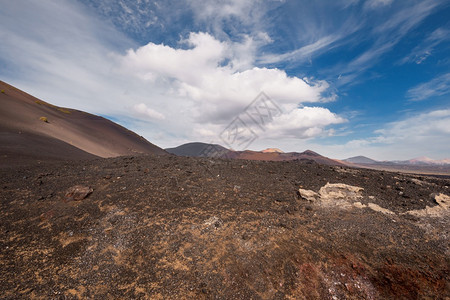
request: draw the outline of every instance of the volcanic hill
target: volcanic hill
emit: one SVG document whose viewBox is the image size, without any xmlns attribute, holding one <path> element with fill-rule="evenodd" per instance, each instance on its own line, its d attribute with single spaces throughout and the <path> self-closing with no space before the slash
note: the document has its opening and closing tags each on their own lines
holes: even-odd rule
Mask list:
<svg viewBox="0 0 450 300">
<path fill-rule="evenodd" d="M 85 159 L 97 157 L 111 157 L 127 155 L 148 154 L 165 154 L 166 152 L 133 132 L 105 118 L 73 109 L 58 107 L 36 98 L 12 86 L 0 81 L 0 164 L 15 164 L 27 161 L 64 160 L 73 159 Z"/>
</svg>

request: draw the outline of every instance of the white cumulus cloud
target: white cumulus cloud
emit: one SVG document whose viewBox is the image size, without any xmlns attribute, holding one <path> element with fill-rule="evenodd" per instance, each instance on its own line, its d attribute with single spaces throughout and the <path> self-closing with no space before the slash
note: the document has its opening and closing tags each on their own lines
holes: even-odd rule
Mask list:
<svg viewBox="0 0 450 300">
<path fill-rule="evenodd" d="M 160 120 L 164 120 L 165 118 L 166 117 L 162 114 L 153 109 L 148 107 L 146 104 L 142 103 L 141 103 L 133 106 L 134 111 L 139 115 L 141 115 L 147 117 L 151 119 Z"/>
<path fill-rule="evenodd" d="M 269 123 L 267 126 L 270 132 L 278 134 L 281 137 L 289 137 L 305 139 L 314 137 L 325 134 L 333 134 L 333 131 L 325 131 L 326 126 L 344 123 L 346 120 L 331 112 L 328 109 L 320 107 L 303 107 L 301 108 L 296 108 L 284 114 L 282 114 L 274 118 L 273 122 Z"/>
<path fill-rule="evenodd" d="M 121 68 L 131 74 L 135 74 L 142 80 L 154 83 L 166 84 L 172 93 L 193 103 L 193 113 L 199 121 L 215 123 L 228 122 L 243 110 L 262 90 L 282 104 L 297 104 L 305 102 L 323 102 L 333 100 L 323 94 L 330 88 L 326 81 L 302 79 L 297 77 L 288 76 L 285 71 L 277 69 L 261 68 L 252 66 L 253 56 L 253 38 L 247 37 L 241 42 L 220 41 L 207 33 L 191 33 L 187 39 L 179 42 L 186 47 L 175 48 L 160 44 L 150 43 L 136 49 L 129 49 L 125 56 L 121 57 Z"/>
</svg>

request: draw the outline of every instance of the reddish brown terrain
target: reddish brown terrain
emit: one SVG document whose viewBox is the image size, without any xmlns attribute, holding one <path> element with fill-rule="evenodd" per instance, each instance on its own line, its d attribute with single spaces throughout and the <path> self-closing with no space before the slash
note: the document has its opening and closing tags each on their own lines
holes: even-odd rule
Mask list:
<svg viewBox="0 0 450 300">
<path fill-rule="evenodd" d="M 165 154 L 165 151 L 125 128 L 104 118 L 73 109 L 58 107 L 36 98 L 12 86 L 0 81 L 0 140 L 0 164 L 22 164 L 26 162 L 32 162 L 53 160 L 84 159 L 98 157 L 112 157 L 126 155 L 149 154 Z"/>
<path fill-rule="evenodd" d="M 308 161 L 273 162 L 150 155 L 70 162 L 46 163 L 25 167 L 4 167 L 0 169 L 0 264 L 0 286 L 3 299 L 33 298 L 56 299 L 281 299 L 448 299 L 450 295 L 449 209 L 450 180 L 428 177 L 324 165 Z"/>
</svg>

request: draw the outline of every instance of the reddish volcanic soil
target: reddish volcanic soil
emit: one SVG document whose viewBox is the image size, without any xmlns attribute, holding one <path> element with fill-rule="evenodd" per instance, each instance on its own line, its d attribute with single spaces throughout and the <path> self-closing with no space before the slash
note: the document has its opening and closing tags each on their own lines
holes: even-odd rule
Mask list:
<svg viewBox="0 0 450 300">
<path fill-rule="evenodd" d="M 449 273 L 449 210 L 450 180 L 360 169 L 320 165 L 310 161 L 271 162 L 148 155 L 144 156 L 48 163 L 24 167 L 0 167 L 0 286 L 2 299 L 34 298 L 53 299 L 137 299 L 446 299 L 450 298 Z"/>
</svg>

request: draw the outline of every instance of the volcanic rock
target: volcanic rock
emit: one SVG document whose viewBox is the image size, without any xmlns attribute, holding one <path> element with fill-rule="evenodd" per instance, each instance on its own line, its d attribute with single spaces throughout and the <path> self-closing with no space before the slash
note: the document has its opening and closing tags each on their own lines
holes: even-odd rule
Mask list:
<svg viewBox="0 0 450 300">
<path fill-rule="evenodd" d="M 64 197 L 66 201 L 78 200 L 82 200 L 89 196 L 93 191 L 93 189 L 87 186 L 76 185 L 68 189 Z"/>
</svg>

